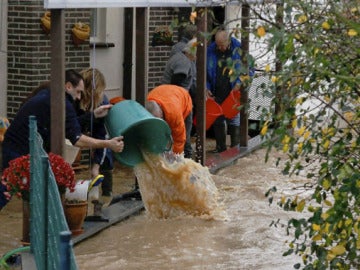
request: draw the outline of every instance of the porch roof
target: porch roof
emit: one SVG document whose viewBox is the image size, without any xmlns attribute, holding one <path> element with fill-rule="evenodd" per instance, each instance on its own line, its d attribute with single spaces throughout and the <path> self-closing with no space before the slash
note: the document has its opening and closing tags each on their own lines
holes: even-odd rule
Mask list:
<svg viewBox="0 0 360 270">
<path fill-rule="evenodd" d="M 55 9 L 60 8 L 99 8 L 122 7 L 165 7 L 163 6 L 171 7 L 204 7 L 217 6 L 226 4 L 227 5 L 231 4 L 238 5 L 244 2 L 248 4 L 262 3 L 265 0 L 249 0 L 245 1 L 235 0 L 164 0 L 101 0 L 44 0 L 44 8 L 51 8 Z"/>
</svg>

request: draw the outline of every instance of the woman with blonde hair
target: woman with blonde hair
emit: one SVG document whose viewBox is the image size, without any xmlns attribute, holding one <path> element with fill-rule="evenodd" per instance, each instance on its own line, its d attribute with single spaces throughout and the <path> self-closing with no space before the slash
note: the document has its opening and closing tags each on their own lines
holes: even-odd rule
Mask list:
<svg viewBox="0 0 360 270">
<path fill-rule="evenodd" d="M 98 107 L 99 105 L 103 103 L 104 91 L 106 87 L 106 84 L 104 76 L 98 69 L 94 68 L 89 68 L 81 71 L 80 73 L 84 79 L 84 90 L 85 90 L 82 94 L 80 101 L 80 109 L 86 111 L 90 111 L 94 108 Z"/>
<path fill-rule="evenodd" d="M 92 134 L 96 138 L 103 139 L 107 137 L 107 135 L 104 123 L 104 118 L 96 118 L 92 117 L 93 111 L 100 106 L 109 104 L 109 101 L 104 92 L 106 87 L 106 84 L 104 76 L 97 68 L 87 68 L 80 72 L 84 80 L 84 90 L 80 100 L 75 105 L 82 131 Z M 91 169 L 92 177 L 95 177 L 99 174 L 103 174 L 104 178 L 102 182 L 102 196 L 112 196 L 112 181 L 113 159 L 111 149 L 95 149 L 92 155 L 92 167 Z"/>
</svg>

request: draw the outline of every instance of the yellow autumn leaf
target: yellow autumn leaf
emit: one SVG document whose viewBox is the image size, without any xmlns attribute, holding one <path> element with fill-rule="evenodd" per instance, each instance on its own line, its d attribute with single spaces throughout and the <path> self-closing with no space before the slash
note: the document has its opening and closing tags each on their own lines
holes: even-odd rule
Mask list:
<svg viewBox="0 0 360 270">
<path fill-rule="evenodd" d="M 350 36 L 356 36 L 358 34 L 356 30 L 354 29 L 349 29 L 347 34 Z"/>
<path fill-rule="evenodd" d="M 257 28 L 257 35 L 261 37 L 265 36 L 266 32 L 265 28 L 262 26 L 261 26 Z"/>
<path fill-rule="evenodd" d="M 347 236 L 347 232 L 344 228 L 340 233 L 340 238 L 345 239 L 347 239 L 348 235 Z"/>
<path fill-rule="evenodd" d="M 346 219 L 345 224 L 345 226 L 350 226 L 352 224 L 352 220 L 350 219 Z"/>
<path fill-rule="evenodd" d="M 301 141 L 299 144 L 298 142 L 298 146 L 297 151 L 299 155 L 302 151 L 303 147 L 303 143 Z"/>
<path fill-rule="evenodd" d="M 265 67 L 265 72 L 269 72 L 270 70 L 270 66 L 268 63 Z"/>
<path fill-rule="evenodd" d="M 286 200 L 285 196 L 282 196 L 280 202 L 282 203 L 280 204 L 285 204 L 285 200 Z"/>
<path fill-rule="evenodd" d="M 303 23 L 307 21 L 307 16 L 303 14 L 299 16 L 297 21 L 299 22 L 297 23 Z"/>
<path fill-rule="evenodd" d="M 337 225 L 338 228 L 342 228 L 343 224 L 343 222 L 344 221 L 340 220 Z"/>
<path fill-rule="evenodd" d="M 304 82 L 303 78 L 298 77 L 298 79 L 297 77 L 293 83 L 295 85 L 302 85 Z"/>
<path fill-rule="evenodd" d="M 282 149 L 285 154 L 289 149 L 289 144 L 284 144 L 283 149 Z"/>
<path fill-rule="evenodd" d="M 332 203 L 328 200 L 324 200 L 324 202 L 326 205 L 331 207 L 332 205 Z"/>
<path fill-rule="evenodd" d="M 332 248 L 331 248 L 330 252 L 334 254 L 335 255 L 341 255 L 345 253 L 346 251 L 345 247 L 341 245 L 338 245 L 336 246 Z"/>
<path fill-rule="evenodd" d="M 191 12 L 190 17 L 191 18 L 189 18 L 192 23 L 194 24 L 197 17 L 197 12 L 195 11 L 193 12 Z"/>
<path fill-rule="evenodd" d="M 356 183 L 356 187 L 359 188 L 360 188 L 360 180 L 357 180 Z"/>
<path fill-rule="evenodd" d="M 332 260 L 337 256 L 331 252 L 330 251 L 327 255 L 327 260 L 330 261 Z"/>
<path fill-rule="evenodd" d="M 304 136 L 303 136 L 305 140 L 309 137 L 311 133 L 309 133 L 311 132 L 307 130 L 304 134 Z"/>
<path fill-rule="evenodd" d="M 322 23 L 322 28 L 325 30 L 329 30 L 330 28 L 330 24 L 326 21 Z"/>
<path fill-rule="evenodd" d="M 324 233 L 328 233 L 329 232 L 330 224 L 328 223 L 326 223 L 324 228 L 323 231 Z"/>
<path fill-rule="evenodd" d="M 312 224 L 312 229 L 315 231 L 320 231 L 320 225 L 316 224 Z"/>
<path fill-rule="evenodd" d="M 242 82 L 246 82 L 246 81 L 250 80 L 250 76 L 248 75 L 242 75 L 241 74 L 240 79 Z M 229 74 L 231 75 L 230 72 Z"/>
<path fill-rule="evenodd" d="M 354 113 L 350 111 L 344 113 L 344 118 L 349 122 L 351 122 L 352 121 L 354 117 Z"/>
<path fill-rule="evenodd" d="M 359 251 L 360 249 L 360 238 L 358 238 L 356 242 L 356 247 Z"/>
<path fill-rule="evenodd" d="M 318 241 L 322 240 L 322 236 L 319 234 L 315 235 L 312 239 L 314 241 Z"/>
<path fill-rule="evenodd" d="M 298 212 L 302 212 L 305 206 L 305 201 L 303 198 L 298 204 L 296 207 L 296 211 Z"/>
<path fill-rule="evenodd" d="M 282 140 L 282 144 L 286 144 L 289 143 L 291 138 L 287 135 L 286 134 Z"/>
<path fill-rule="evenodd" d="M 274 76 L 272 76 L 271 80 L 274 84 L 275 83 L 278 81 L 278 77 Z"/>
<path fill-rule="evenodd" d="M 297 126 L 297 119 L 293 119 L 291 123 L 293 129 L 294 128 Z"/>
<path fill-rule="evenodd" d="M 326 190 L 328 190 L 331 186 L 331 181 L 328 179 L 324 179 L 322 183 L 322 187 Z"/>
<path fill-rule="evenodd" d="M 304 134 L 306 127 L 305 126 L 301 126 L 297 131 L 297 133 L 300 137 L 301 136 Z"/>
<path fill-rule="evenodd" d="M 268 127 L 269 126 L 265 123 L 260 132 L 261 135 L 263 136 L 267 133 Z"/>
<path fill-rule="evenodd" d="M 329 214 L 327 213 L 322 213 L 321 216 L 322 219 L 325 220 L 329 217 Z"/>
<path fill-rule="evenodd" d="M 330 140 L 326 140 L 323 144 L 324 145 L 322 145 L 325 150 L 327 150 L 328 149 L 330 144 Z"/>
<path fill-rule="evenodd" d="M 331 99 L 329 95 L 325 95 L 324 98 L 324 100 L 328 103 L 329 103 Z"/>
<path fill-rule="evenodd" d="M 304 103 L 304 98 L 302 97 L 298 98 L 297 98 L 295 102 L 296 102 L 296 105 L 300 105 Z"/>
</svg>

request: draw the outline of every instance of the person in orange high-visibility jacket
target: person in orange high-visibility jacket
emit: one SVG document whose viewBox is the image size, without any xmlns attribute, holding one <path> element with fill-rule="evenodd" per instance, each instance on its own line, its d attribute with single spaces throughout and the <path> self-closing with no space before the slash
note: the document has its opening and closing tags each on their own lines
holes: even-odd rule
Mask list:
<svg viewBox="0 0 360 270">
<path fill-rule="evenodd" d="M 191 158 L 192 152 L 190 137 L 192 125 L 192 110 L 193 104 L 189 92 L 180 86 L 168 84 L 163 84 L 151 90 L 147 97 L 147 101 L 145 104 L 146 109 L 156 117 L 164 119 L 168 124 L 171 130 L 173 139 L 173 144 L 172 151 L 177 154 L 184 153 L 184 158 Z"/>
</svg>

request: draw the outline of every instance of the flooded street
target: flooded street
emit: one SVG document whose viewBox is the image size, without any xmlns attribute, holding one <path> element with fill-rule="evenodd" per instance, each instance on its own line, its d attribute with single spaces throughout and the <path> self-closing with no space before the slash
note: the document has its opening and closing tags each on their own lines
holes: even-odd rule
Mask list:
<svg viewBox="0 0 360 270">
<path fill-rule="evenodd" d="M 284 220 L 280 223 L 285 224 L 290 214 L 278 209 L 276 205 L 269 206 L 264 194 L 270 186 L 275 185 L 286 194 L 291 193 L 291 187 L 300 185 L 306 180 L 283 177 L 280 170 L 274 166 L 275 156 L 268 163 L 264 163 L 264 150 L 259 150 L 249 156 L 240 159 L 233 165 L 218 172 L 213 178 L 220 193 L 220 199 L 227 216 L 226 220 L 206 220 L 196 217 L 181 217 L 169 219 L 160 219 L 151 218 L 144 212 L 112 227 L 75 247 L 76 258 L 80 269 L 183 269 L 277 269 L 291 269 L 294 264 L 300 260 L 295 256 L 284 257 L 280 255 L 286 250 L 286 236 L 284 228 L 269 227 L 270 222 L 278 218 Z"/>
<path fill-rule="evenodd" d="M 239 159 L 232 165 L 217 172 L 213 179 L 219 192 L 220 202 L 226 214 L 226 218 L 222 220 L 210 220 L 197 217 L 179 217 L 164 219 L 158 219 L 150 216 L 144 211 L 137 215 L 117 224 L 78 244 L 74 248 L 79 269 L 93 270 L 104 269 L 108 270 L 123 269 L 249 269 L 277 269 L 290 270 L 295 263 L 300 262 L 300 258 L 293 256 L 282 257 L 282 253 L 287 250 L 286 241 L 293 239 L 286 236 L 285 227 L 268 227 L 272 221 L 279 219 L 281 224 L 287 224 L 288 218 L 295 213 L 283 211 L 274 204 L 270 206 L 264 194 L 270 187 L 276 185 L 278 189 L 278 195 L 293 193 L 292 188 L 303 185 L 307 180 L 300 177 L 288 177 L 281 174 L 280 169 L 275 166 L 276 158 L 281 154 L 274 152 L 267 163 L 264 162 L 265 150 L 258 150 L 247 156 Z M 21 233 L 21 209 L 19 200 L 15 200 L 0 213 L 1 222 L 0 227 L 0 255 L 19 246 Z M 134 183 L 134 177 L 129 169 L 123 168 L 116 168 L 114 174 L 114 183 L 115 193 L 130 190 Z"/>
</svg>

